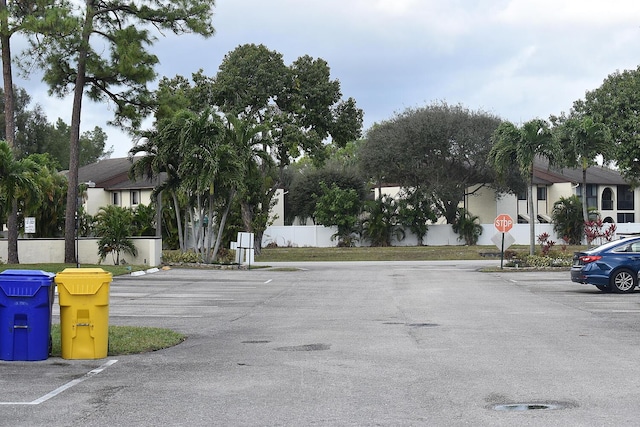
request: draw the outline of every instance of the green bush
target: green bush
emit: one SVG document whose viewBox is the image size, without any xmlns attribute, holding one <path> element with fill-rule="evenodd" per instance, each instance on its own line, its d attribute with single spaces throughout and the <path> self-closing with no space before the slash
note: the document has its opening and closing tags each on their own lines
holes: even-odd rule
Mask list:
<svg viewBox="0 0 640 427">
<path fill-rule="evenodd" d="M 165 250 L 162 254 L 162 263 L 192 263 L 194 264 L 203 263 L 203 259 L 201 254 L 193 251 L 182 252 L 178 250 Z M 218 255 L 218 264 L 231 264 L 235 263 L 235 251 L 224 248 L 220 248 Z"/>
<path fill-rule="evenodd" d="M 528 255 L 525 259 L 526 266 L 531 267 L 570 267 L 572 264 L 572 259 L 565 256 L 534 255 Z"/>
<path fill-rule="evenodd" d="M 180 251 L 163 251 L 162 256 L 162 263 L 202 263 L 202 258 L 201 254 L 193 251 L 182 252 Z"/>
</svg>

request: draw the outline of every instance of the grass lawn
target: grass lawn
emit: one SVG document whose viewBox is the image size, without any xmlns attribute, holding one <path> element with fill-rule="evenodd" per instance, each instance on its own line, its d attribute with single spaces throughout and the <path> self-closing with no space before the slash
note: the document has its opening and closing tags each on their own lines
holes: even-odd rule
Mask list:
<svg viewBox="0 0 640 427">
<path fill-rule="evenodd" d="M 482 254 L 494 254 L 499 260 L 500 252 L 496 246 L 426 246 L 414 247 L 383 247 L 317 248 L 307 247 L 291 248 L 287 247 L 269 248 L 263 248 L 261 254 L 255 258 L 257 262 L 284 262 L 307 261 L 416 261 L 441 260 L 469 260 L 490 259 Z M 573 252 L 584 249 L 584 246 L 568 246 L 564 248 L 556 247 L 551 253 L 572 256 Z M 509 250 L 523 256 L 528 255 L 530 246 L 520 245 L 509 247 Z M 538 245 L 535 251 L 540 252 Z"/>
</svg>

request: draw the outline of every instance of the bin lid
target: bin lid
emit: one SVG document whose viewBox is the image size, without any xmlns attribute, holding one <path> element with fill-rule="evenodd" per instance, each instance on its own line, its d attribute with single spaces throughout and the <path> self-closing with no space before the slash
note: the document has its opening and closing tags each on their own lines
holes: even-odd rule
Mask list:
<svg viewBox="0 0 640 427">
<path fill-rule="evenodd" d="M 88 276 L 93 277 L 101 275 L 109 276 L 110 278 L 111 273 L 101 268 L 66 268 L 57 274 L 57 276 L 78 277 L 83 277 L 83 278 Z"/>
<path fill-rule="evenodd" d="M 0 289 L 6 296 L 13 297 L 34 297 L 42 287 L 48 287 L 52 285 L 55 274 L 38 270 L 19 270 L 9 269 L 0 273 Z"/>
<path fill-rule="evenodd" d="M 47 272 L 40 270 L 13 269 L 7 269 L 0 273 L 0 281 L 5 278 L 9 278 L 18 276 L 18 277 L 26 279 L 31 278 L 46 278 L 53 279 L 56 273 Z"/>
<path fill-rule="evenodd" d="M 60 272 L 56 275 L 55 280 L 59 290 L 63 290 L 72 295 L 91 295 L 95 294 L 102 288 L 104 284 L 109 284 L 112 279 L 112 274 L 100 268 L 67 268 Z"/>
</svg>

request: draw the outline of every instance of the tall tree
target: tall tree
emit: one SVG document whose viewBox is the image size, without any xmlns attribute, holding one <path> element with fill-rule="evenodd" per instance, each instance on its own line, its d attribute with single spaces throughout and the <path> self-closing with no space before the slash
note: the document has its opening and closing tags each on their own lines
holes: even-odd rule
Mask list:
<svg viewBox="0 0 640 427">
<path fill-rule="evenodd" d="M 34 43 L 33 49 L 37 56 L 38 64 L 44 68 L 44 78 L 52 93 L 63 96 L 73 91 L 69 165 L 69 188 L 67 200 L 65 236 L 65 262 L 75 261 L 74 228 L 77 205 L 81 107 L 84 93 L 94 101 L 112 101 L 115 105 L 115 117 L 112 123 L 125 128 L 136 129 L 144 116 L 151 111 L 151 94 L 146 85 L 156 77 L 154 68 L 159 59 L 147 50 L 153 43 L 152 29 L 169 30 L 176 34 L 194 33 L 209 37 L 214 31 L 211 24 L 214 2 L 209 0 L 182 0 L 177 8 L 175 1 L 155 0 L 100 2 L 93 0 L 85 0 L 83 8 L 73 4 L 68 5 L 68 13 L 77 13 L 78 28 L 71 37 L 46 39 Z"/>
<path fill-rule="evenodd" d="M 260 249 L 262 234 L 268 220 L 268 212 L 276 190 L 282 183 L 284 169 L 292 160 L 304 154 L 320 161 L 324 160 L 323 142 L 330 137 L 337 144 L 341 146 L 360 137 L 363 112 L 357 108 L 353 99 L 341 100 L 340 82 L 331 79 L 329 66 L 326 61 L 305 56 L 299 58 L 289 66 L 285 65 L 281 54 L 262 45 L 249 44 L 240 46 L 226 55 L 214 79 L 209 79 L 211 91 L 202 91 L 199 95 L 203 98 L 211 96 L 213 104 L 219 106 L 224 112 L 268 126 L 270 130 L 261 134 L 262 150 L 271 154 L 279 172 L 276 176 L 268 163 L 262 164 L 259 170 L 262 175 L 262 187 L 256 187 L 252 197 L 244 197 L 243 206 L 246 231 L 255 232 L 256 248 Z M 200 79 L 201 86 L 206 87 L 205 79 Z M 254 218 L 260 218 L 260 224 L 254 224 Z"/>
<path fill-rule="evenodd" d="M 550 161 L 550 165 L 558 161 L 558 148 L 552 135 L 548 122 L 541 119 L 535 119 L 527 122 L 520 128 L 509 122 L 502 123 L 496 130 L 493 137 L 494 143 L 490 153 L 490 161 L 500 177 L 504 178 L 516 165 L 522 176 L 526 178 L 528 186 L 528 198 L 530 233 L 530 255 L 535 254 L 535 232 L 536 212 L 534 208 L 533 195 L 534 161 L 538 157 L 543 157 Z"/>
<path fill-rule="evenodd" d="M 39 170 L 38 164 L 29 159 L 24 159 L 16 160 L 9 144 L 4 141 L 0 141 L 0 193 L 3 197 L 4 201 L 0 207 L 0 217 L 11 214 L 12 206 L 17 206 L 16 197 L 17 193 L 36 193 L 39 191 L 35 178 Z M 15 229 L 17 235 L 17 214 Z M 12 260 L 7 262 L 13 263 Z"/>
<path fill-rule="evenodd" d="M 21 199 L 20 208 L 23 217 L 35 217 L 36 231 L 32 236 L 41 238 L 62 237 L 64 229 L 64 214 L 67 185 L 66 177 L 58 172 L 58 163 L 48 154 L 32 154 L 25 158 L 39 166 L 37 174 L 31 173 L 32 180 L 37 187 L 38 191 L 34 191 L 27 188 L 21 188 L 18 193 Z"/>
<path fill-rule="evenodd" d="M 623 176 L 634 185 L 640 185 L 640 66 L 634 70 L 617 71 L 606 78 L 600 87 L 586 93 L 584 100 L 576 101 L 573 107 L 578 113 L 592 117 L 595 123 L 604 123 L 611 133 L 613 149 L 612 157 Z"/>
<path fill-rule="evenodd" d="M 422 108 L 408 109 L 389 120 L 376 125 L 369 131 L 366 138 L 359 151 L 362 171 L 379 186 L 383 183 L 399 185 L 408 188 L 421 188 L 423 192 L 428 191 L 437 207 L 440 215 L 446 217 L 448 223 L 452 223 L 456 216 L 457 205 L 463 200 L 468 188 L 476 184 L 485 185 L 494 181 L 494 173 L 486 161 L 491 148 L 491 136 L 502 120 L 492 115 L 481 111 L 472 111 L 460 105 L 451 106 L 445 103 L 436 103 Z"/>
<path fill-rule="evenodd" d="M 561 164 L 568 167 L 579 167 L 582 171 L 581 191 L 582 195 L 582 210 L 584 221 L 589 221 L 586 190 L 587 186 L 587 172 L 588 168 L 597 164 L 599 158 L 606 160 L 611 159 L 613 145 L 610 132 L 607 126 L 602 123 L 595 122 L 591 116 L 587 116 L 572 112 L 569 116 L 551 117 L 554 124 L 553 132 L 557 139 L 562 150 Z"/>
</svg>

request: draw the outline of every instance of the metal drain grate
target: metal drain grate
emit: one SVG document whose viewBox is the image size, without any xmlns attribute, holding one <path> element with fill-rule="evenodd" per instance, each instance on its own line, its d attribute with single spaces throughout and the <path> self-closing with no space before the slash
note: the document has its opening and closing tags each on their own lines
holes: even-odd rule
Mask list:
<svg viewBox="0 0 640 427">
<path fill-rule="evenodd" d="M 282 347 L 274 349 L 277 351 L 285 351 L 289 352 L 300 351 L 321 351 L 330 349 L 330 344 L 308 344 L 306 345 Z"/>
<path fill-rule="evenodd" d="M 493 409 L 499 411 L 519 411 L 542 410 L 551 410 L 560 409 L 563 407 L 559 404 L 541 403 L 514 403 L 510 404 L 502 404 L 493 406 Z"/>
</svg>

